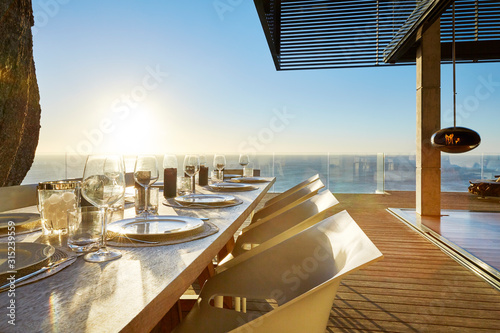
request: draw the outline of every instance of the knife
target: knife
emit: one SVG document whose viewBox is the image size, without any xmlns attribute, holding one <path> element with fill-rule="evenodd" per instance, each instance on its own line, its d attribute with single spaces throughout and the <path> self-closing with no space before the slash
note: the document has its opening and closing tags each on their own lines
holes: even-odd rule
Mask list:
<svg viewBox="0 0 500 333">
<path fill-rule="evenodd" d="M 0 292 L 10 289 L 10 285 L 12 284 L 16 285 L 20 282 L 24 281 L 32 277 L 40 274 L 57 267 L 67 261 L 74 258 L 76 259 L 76 257 L 66 257 L 54 262 L 49 263 L 48 265 L 41 268 L 31 273 L 16 279 L 14 282 L 10 282 L 0 287 Z"/>
</svg>

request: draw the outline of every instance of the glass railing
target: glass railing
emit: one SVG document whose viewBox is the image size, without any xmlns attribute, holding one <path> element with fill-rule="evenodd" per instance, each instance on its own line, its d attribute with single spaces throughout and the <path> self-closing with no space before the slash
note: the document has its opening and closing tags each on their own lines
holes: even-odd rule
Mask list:
<svg viewBox="0 0 500 333">
<path fill-rule="evenodd" d="M 414 154 L 328 154 L 262 154 L 251 156 L 253 168 L 260 169 L 261 176 L 273 176 L 277 178 L 272 192 L 282 192 L 314 174 L 318 173 L 325 186 L 335 193 L 382 193 L 386 191 L 414 191 L 416 187 L 416 160 Z M 467 192 L 469 181 L 479 179 L 494 179 L 495 175 L 500 175 L 500 154 L 462 154 L 458 155 L 442 154 L 442 174 L 441 187 L 443 192 Z M 70 155 L 58 155 L 38 154 L 35 159 L 32 167 L 22 184 L 32 184 L 42 181 L 77 178 L 82 176 L 86 156 Z M 226 154 L 227 168 L 239 168 L 237 154 Z M 127 171 L 132 173 L 134 166 L 135 156 L 125 156 Z M 207 156 L 207 163 L 211 168 L 213 156 Z M 163 155 L 158 155 L 159 166 L 161 167 Z M 179 168 L 184 156 L 178 155 Z"/>
</svg>

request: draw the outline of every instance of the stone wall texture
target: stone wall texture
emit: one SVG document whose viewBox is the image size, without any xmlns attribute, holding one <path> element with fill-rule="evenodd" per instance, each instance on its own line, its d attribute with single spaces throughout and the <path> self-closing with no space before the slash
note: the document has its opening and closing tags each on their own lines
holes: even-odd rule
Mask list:
<svg viewBox="0 0 500 333">
<path fill-rule="evenodd" d="M 0 186 L 19 185 L 32 165 L 39 137 L 40 127 L 40 116 L 41 110 L 39 102 L 40 98 L 35 72 L 35 67 L 33 57 L 33 45 L 31 27 L 34 25 L 31 0 L 0 0 Z"/>
</svg>

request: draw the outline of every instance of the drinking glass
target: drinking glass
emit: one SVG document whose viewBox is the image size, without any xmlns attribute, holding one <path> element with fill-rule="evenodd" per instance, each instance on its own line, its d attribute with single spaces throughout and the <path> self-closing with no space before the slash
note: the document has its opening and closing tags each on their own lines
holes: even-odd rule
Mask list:
<svg viewBox="0 0 500 333">
<path fill-rule="evenodd" d="M 146 203 L 144 212 L 142 215 L 144 219 L 148 219 L 149 213 L 147 208 L 147 204 L 149 201 L 148 195 L 149 193 L 148 188 L 157 181 L 159 177 L 159 172 L 155 155 L 139 155 L 136 160 L 134 171 L 134 179 L 140 186 L 144 187 L 145 197 L 145 203 Z"/>
<path fill-rule="evenodd" d="M 246 171 L 245 173 L 247 167 L 250 162 L 249 160 L 249 156 L 246 154 L 240 154 L 239 159 L 239 163 L 242 167 L 243 171 L 242 173 L 245 178 Z"/>
<path fill-rule="evenodd" d="M 223 180 L 222 170 L 225 168 L 226 164 L 226 159 L 224 155 L 222 155 L 216 154 L 214 157 L 214 163 L 213 161 L 214 167 L 214 168 L 218 170 L 218 179 Z"/>
<path fill-rule="evenodd" d="M 239 163 L 243 168 L 248 165 L 250 161 L 249 160 L 249 156 L 246 154 L 240 154 L 239 159 Z"/>
<path fill-rule="evenodd" d="M 82 194 L 85 199 L 94 206 L 98 208 L 101 216 L 102 226 L 99 250 L 97 252 L 89 253 L 84 256 L 85 260 L 91 262 L 103 262 L 120 258 L 122 253 L 115 251 L 111 251 L 106 248 L 107 228 L 107 211 L 108 207 L 119 200 L 124 197 L 125 189 L 125 176 L 121 157 L 116 155 L 109 156 L 97 155 L 90 155 L 87 159 L 84 171 L 82 185 Z"/>
<path fill-rule="evenodd" d="M 185 174 L 189 176 L 191 178 L 192 190 L 193 195 L 195 192 L 195 182 L 194 178 L 197 173 L 199 172 L 200 166 L 199 155 L 189 154 L 185 156 L 184 163 L 184 170 Z"/>
</svg>

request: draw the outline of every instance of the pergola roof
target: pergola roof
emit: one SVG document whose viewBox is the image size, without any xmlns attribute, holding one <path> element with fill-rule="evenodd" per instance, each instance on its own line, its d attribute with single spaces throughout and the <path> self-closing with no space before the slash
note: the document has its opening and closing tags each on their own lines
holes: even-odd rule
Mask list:
<svg viewBox="0 0 500 333">
<path fill-rule="evenodd" d="M 315 69 L 330 68 L 363 67 L 400 64 L 414 64 L 416 48 L 421 35 L 429 25 L 441 17 L 441 35 L 442 61 L 451 61 L 451 0 L 392 1 L 370 0 L 337 1 L 319 0 L 254 0 L 275 65 L 277 70 Z M 472 0 L 456 0 L 456 58 L 460 62 L 500 61 L 500 1 Z"/>
</svg>

